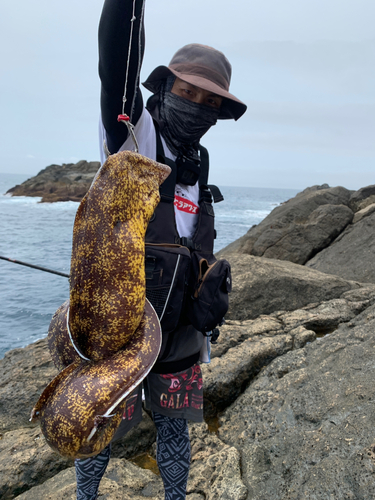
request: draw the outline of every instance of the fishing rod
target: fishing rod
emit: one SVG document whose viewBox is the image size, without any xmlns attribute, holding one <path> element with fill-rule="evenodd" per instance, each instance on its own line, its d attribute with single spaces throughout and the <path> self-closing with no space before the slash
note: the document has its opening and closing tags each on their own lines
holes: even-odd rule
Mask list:
<svg viewBox="0 0 375 500">
<path fill-rule="evenodd" d="M 46 268 L 28 263 L 23 262 L 18 260 L 9 258 L 0 255 L 0 259 L 5 260 L 10 262 L 39 270 L 46 272 L 69 278 L 69 275 L 64 273 Z"/>
</svg>

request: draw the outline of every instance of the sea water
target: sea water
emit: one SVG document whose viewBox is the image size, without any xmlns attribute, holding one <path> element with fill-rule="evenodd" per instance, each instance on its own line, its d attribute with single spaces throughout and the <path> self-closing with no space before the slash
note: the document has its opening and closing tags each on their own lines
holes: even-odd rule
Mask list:
<svg viewBox="0 0 375 500">
<path fill-rule="evenodd" d="M 74 217 L 79 204 L 74 202 L 39 203 L 40 198 L 22 197 L 13 197 L 4 194 L 8 189 L 26 180 L 26 175 L 10 174 L 0 174 L 0 255 L 10 258 L 69 274 Z M 0 259 L 0 359 L 10 349 L 24 346 L 46 336 L 53 313 L 69 296 L 69 286 L 67 278 L 8 262 Z M 246 233 L 252 225 L 260 223 L 277 205 L 296 195 L 297 190 L 219 186 L 224 196 L 224 201 L 215 205 L 217 237 L 215 244 L 215 251 L 219 250 Z"/>
</svg>

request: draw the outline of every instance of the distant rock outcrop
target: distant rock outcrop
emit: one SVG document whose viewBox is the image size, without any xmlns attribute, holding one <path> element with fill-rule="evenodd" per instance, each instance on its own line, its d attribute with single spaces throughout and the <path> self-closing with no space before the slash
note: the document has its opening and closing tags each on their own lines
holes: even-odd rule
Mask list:
<svg viewBox="0 0 375 500">
<path fill-rule="evenodd" d="M 83 160 L 75 164 L 51 165 L 42 170 L 35 176 L 22 183 L 8 190 L 7 193 L 13 196 L 22 196 L 41 197 L 43 202 L 72 201 L 80 201 L 86 193 L 90 186 L 94 177 L 100 166 L 100 162 L 88 162 Z"/>
<path fill-rule="evenodd" d="M 361 218 L 357 218 L 354 223 L 349 225 L 336 239 L 331 245 L 324 249 L 307 262 L 306 266 L 323 272 L 337 275 L 350 280 L 375 283 L 375 204 L 373 204 L 357 213 L 356 216 L 362 212 L 366 212 Z"/>
<path fill-rule="evenodd" d="M 326 185 L 309 188 L 277 207 L 258 225 L 253 227 L 242 237 L 224 248 L 226 253 L 230 251 L 275 259 L 286 260 L 299 264 L 304 264 L 319 251 L 328 246 L 353 219 L 353 211 L 347 206 L 352 192 L 342 187 L 330 188 Z"/>
<path fill-rule="evenodd" d="M 355 192 L 339 187 L 332 188 L 325 185 L 308 188 L 275 209 L 258 225 L 253 227 L 243 236 L 220 251 L 217 255 L 240 254 L 247 254 L 298 263 L 331 275 L 336 275 L 347 280 L 375 283 L 375 209 L 375 185 L 365 187 Z"/>
</svg>

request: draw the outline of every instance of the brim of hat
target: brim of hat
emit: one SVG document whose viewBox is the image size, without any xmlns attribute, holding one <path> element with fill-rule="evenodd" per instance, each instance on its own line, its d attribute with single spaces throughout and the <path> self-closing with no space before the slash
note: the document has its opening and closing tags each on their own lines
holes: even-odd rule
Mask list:
<svg viewBox="0 0 375 500">
<path fill-rule="evenodd" d="M 177 77 L 186 82 L 223 97 L 223 100 L 218 118 L 221 119 L 231 119 L 238 120 L 246 111 L 247 107 L 243 102 L 227 91 L 210 80 L 198 76 L 179 72 L 169 67 L 163 66 L 159 66 L 150 74 L 146 81 L 142 83 L 145 88 L 154 94 L 159 92 L 163 80 L 172 74 Z"/>
</svg>

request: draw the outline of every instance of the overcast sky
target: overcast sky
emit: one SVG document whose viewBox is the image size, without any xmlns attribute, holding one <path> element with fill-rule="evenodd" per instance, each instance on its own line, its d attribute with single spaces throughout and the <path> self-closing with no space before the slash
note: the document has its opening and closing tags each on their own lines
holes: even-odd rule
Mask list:
<svg viewBox="0 0 375 500">
<path fill-rule="evenodd" d="M 220 185 L 303 188 L 315 184 L 342 185 L 353 190 L 375 182 L 375 0 L 369 0 L 198 0 L 180 1 L 146 0 L 146 53 L 142 73 L 144 79 L 158 64 L 167 64 L 176 50 L 186 43 L 197 42 L 213 46 L 225 52 L 233 67 L 231 91 L 248 105 L 248 111 L 238 122 L 223 121 L 209 131 L 202 142 L 211 152 L 211 182 Z M 97 29 L 103 0 L 53 2 L 45 0 L 3 2 L 0 11 L 0 92 L 1 126 L 0 172 L 21 173 L 29 178 L 47 165 L 99 159 L 97 131 L 99 108 L 99 82 L 97 74 Z"/>
</svg>

